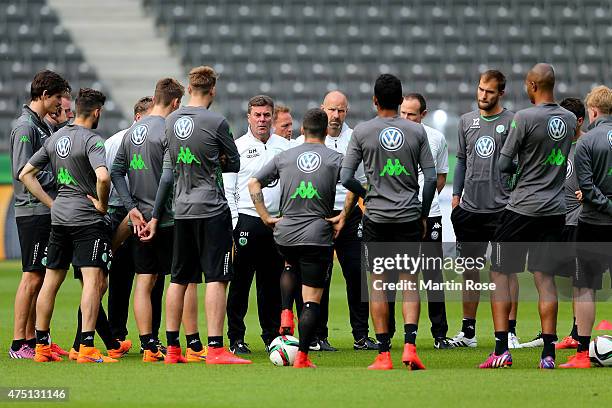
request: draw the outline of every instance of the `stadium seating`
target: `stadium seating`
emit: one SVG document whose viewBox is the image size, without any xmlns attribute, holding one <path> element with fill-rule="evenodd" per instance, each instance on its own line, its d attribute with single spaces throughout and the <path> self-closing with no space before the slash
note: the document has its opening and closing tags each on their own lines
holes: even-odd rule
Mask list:
<svg viewBox="0 0 612 408">
<path fill-rule="evenodd" d="M 326 90 L 336 88 L 346 91 L 350 99 L 352 124 L 372 116 L 371 88 L 374 78 L 381 72 L 395 72 L 403 79 L 406 91 L 419 91 L 426 95 L 432 108 L 443 108 L 452 116 L 474 108 L 475 81 L 479 72 L 487 68 L 499 68 L 509 75 L 507 103 L 515 109 L 526 106 L 522 82 L 527 69 L 536 62 L 543 60 L 553 63 L 557 71 L 559 84 L 557 97 L 583 96 L 594 83 L 610 82 L 612 74 L 610 64 L 612 57 L 612 7 L 609 0 L 545 0 L 538 2 L 530 0 L 438 0 L 425 2 L 413 0 L 294 0 L 283 2 L 268 0 L 249 2 L 233 0 L 143 0 L 143 4 L 154 16 L 161 32 L 167 33 L 169 42 L 180 54 L 185 68 L 203 64 L 213 65 L 221 74 L 219 108 L 230 120 L 237 133 L 245 130 L 244 109 L 249 96 L 264 92 L 291 106 L 299 117 L 306 106 L 317 106 Z"/>
<path fill-rule="evenodd" d="M 28 101 L 29 93 L 29 84 L 35 73 L 46 68 L 56 71 L 69 80 L 75 96 L 80 87 L 92 87 L 103 90 L 108 96 L 111 92 L 100 83 L 94 70 L 84 59 L 81 51 L 74 43 L 69 33 L 64 29 L 55 12 L 47 5 L 45 0 L 1 0 L 0 5 L 0 130 L 0 150 L 8 149 L 9 138 L 12 121 L 18 116 L 22 105 Z M 126 122 L 122 114 L 110 98 L 106 104 L 98 132 L 107 138 L 119 129 L 120 122 Z"/>
</svg>

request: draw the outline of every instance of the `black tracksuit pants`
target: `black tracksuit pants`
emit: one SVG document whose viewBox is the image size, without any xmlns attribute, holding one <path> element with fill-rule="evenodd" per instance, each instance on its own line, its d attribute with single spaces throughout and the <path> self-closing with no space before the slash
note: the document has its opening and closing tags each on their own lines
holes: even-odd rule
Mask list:
<svg viewBox="0 0 612 408">
<path fill-rule="evenodd" d="M 128 334 L 127 325 L 129 313 L 129 306 L 131 294 L 135 273 L 135 269 L 132 254 L 132 240 L 135 239 L 132 235 L 113 254 L 113 258 L 109 275 L 108 302 L 107 304 L 108 318 L 113 338 L 124 340 Z M 161 324 L 162 308 L 162 303 L 165 281 L 165 276 L 159 275 L 151 295 L 152 307 L 152 333 L 155 338 L 158 338 L 159 330 Z M 108 211 L 111 215 L 111 224 L 114 232 L 118 226 L 127 214 L 123 207 L 113 207 Z"/>
<path fill-rule="evenodd" d="M 281 307 L 280 282 L 280 276 L 284 266 L 284 262 L 278 251 L 273 238 L 273 231 L 264 225 L 260 218 L 243 214 L 239 214 L 238 222 L 234 231 L 234 257 L 233 262 L 234 276 L 229 286 L 227 305 L 228 327 L 228 337 L 231 343 L 235 341 L 244 339 L 246 328 L 244 321 L 248 308 L 249 292 L 254 276 L 256 281 L 258 313 L 259 320 L 262 331 L 261 336 L 266 345 L 279 335 Z"/>
</svg>

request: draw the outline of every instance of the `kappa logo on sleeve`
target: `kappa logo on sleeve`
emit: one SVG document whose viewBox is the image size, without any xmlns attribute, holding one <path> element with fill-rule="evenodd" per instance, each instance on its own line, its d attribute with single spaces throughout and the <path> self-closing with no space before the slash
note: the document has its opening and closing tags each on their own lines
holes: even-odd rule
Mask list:
<svg viewBox="0 0 612 408">
<path fill-rule="evenodd" d="M 607 135 L 608 141 L 610 145 L 611 149 L 612 147 L 612 130 L 610 130 Z"/>
</svg>

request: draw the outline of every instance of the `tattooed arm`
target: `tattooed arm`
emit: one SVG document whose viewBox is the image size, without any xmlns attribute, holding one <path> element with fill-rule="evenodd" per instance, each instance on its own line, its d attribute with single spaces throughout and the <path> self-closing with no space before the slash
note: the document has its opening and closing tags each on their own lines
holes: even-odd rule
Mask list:
<svg viewBox="0 0 612 408">
<path fill-rule="evenodd" d="M 264 224 L 273 229 L 275 225 L 281 219 L 279 218 L 270 216 L 265 204 L 263 195 L 262 190 L 262 186 L 260 182 L 257 178 L 250 178 L 248 184 L 250 195 L 256 210 L 262 220 Z"/>
</svg>

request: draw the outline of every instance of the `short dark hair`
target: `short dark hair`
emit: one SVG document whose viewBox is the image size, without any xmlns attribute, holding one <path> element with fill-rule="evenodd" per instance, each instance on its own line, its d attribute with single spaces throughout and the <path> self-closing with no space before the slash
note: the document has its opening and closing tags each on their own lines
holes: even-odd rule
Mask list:
<svg viewBox="0 0 612 408">
<path fill-rule="evenodd" d="M 420 106 L 419 107 L 419 112 L 422 113 L 427 109 L 426 101 L 423 95 L 419 93 L 410 93 L 405 95 L 404 95 L 403 99 L 406 100 L 418 100 Z"/>
<path fill-rule="evenodd" d="M 276 106 L 275 106 L 272 119 L 273 119 L 274 123 L 278 118 L 279 113 L 289 113 L 291 112 L 290 108 L 284 105 L 278 105 Z"/>
<path fill-rule="evenodd" d="M 482 73 L 481 74 L 479 79 L 486 81 L 495 80 L 498 85 L 498 92 L 505 92 L 506 81 L 506 77 L 500 70 L 488 70 Z"/>
<path fill-rule="evenodd" d="M 568 97 L 561 101 L 559 105 L 573 113 L 577 119 L 584 119 L 586 115 L 586 110 L 584 105 L 580 98 Z"/>
<path fill-rule="evenodd" d="M 83 117 L 87 117 L 91 115 L 94 110 L 99 109 L 103 106 L 106 100 L 106 96 L 100 91 L 89 88 L 81 88 L 77 97 L 76 102 L 76 106 L 77 116 Z"/>
<path fill-rule="evenodd" d="M 151 96 L 146 96 L 141 98 L 140 98 L 134 106 L 134 117 L 138 114 L 142 114 L 148 111 L 151 107 L 153 103 L 153 100 Z"/>
<path fill-rule="evenodd" d="M 305 134 L 305 136 L 314 137 L 318 138 L 322 140 L 326 137 L 327 132 L 328 120 L 327 114 L 323 110 L 319 108 L 313 108 L 308 110 L 305 114 L 302 122 L 302 126 Z"/>
<path fill-rule="evenodd" d="M 189 84 L 193 90 L 200 93 L 205 95 L 209 93 L 216 84 L 218 77 L 214 69 L 208 66 L 200 66 L 194 68 L 189 72 L 188 76 L 189 80 Z"/>
<path fill-rule="evenodd" d="M 30 86 L 30 96 L 32 101 L 38 100 L 42 96 L 44 91 L 47 91 L 47 95 L 65 94 L 71 92 L 71 88 L 68 82 L 58 74 L 49 70 L 44 70 L 37 73 L 34 77 Z"/>
<path fill-rule="evenodd" d="M 174 99 L 179 99 L 179 102 L 184 94 L 184 87 L 176 79 L 172 78 L 163 78 L 158 81 L 156 85 L 154 96 L 156 103 L 166 107 L 170 105 Z"/>
<path fill-rule="evenodd" d="M 378 102 L 378 105 L 383 109 L 393 109 L 397 110 L 398 106 L 402 103 L 403 99 L 402 92 L 402 85 L 400 79 L 393 75 L 389 74 L 381 74 L 376 80 L 374 88 L 374 94 Z"/>
<path fill-rule="evenodd" d="M 255 106 L 261 107 L 262 106 L 270 106 L 274 111 L 274 103 L 271 97 L 270 97 L 266 95 L 256 95 L 249 100 L 248 105 L 247 113 L 251 113 L 251 108 Z"/>
</svg>

